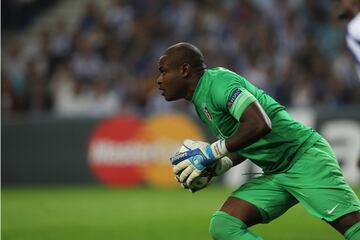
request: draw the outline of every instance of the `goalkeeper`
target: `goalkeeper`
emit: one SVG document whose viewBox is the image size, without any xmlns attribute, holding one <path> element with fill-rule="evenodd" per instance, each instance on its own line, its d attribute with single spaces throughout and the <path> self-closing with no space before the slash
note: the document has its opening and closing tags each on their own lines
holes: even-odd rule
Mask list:
<svg viewBox="0 0 360 240">
<path fill-rule="evenodd" d="M 199 49 L 188 43 L 178 43 L 168 48 L 159 59 L 158 65 L 160 73 L 157 83 L 165 99 L 169 102 L 183 98 L 193 103 L 199 117 L 219 140 L 211 144 L 203 144 L 198 149 L 190 150 L 172 158 L 177 164 L 174 168 L 175 173 L 179 174 L 179 180 L 189 186 L 198 177 L 206 174 L 214 168 L 216 174 L 221 174 L 248 158 L 263 169 L 264 174 L 247 182 L 229 196 L 218 211 L 213 214 L 210 225 L 210 233 L 213 239 L 226 240 L 244 239 L 249 240 L 263 238 L 248 230 L 250 226 L 260 223 L 267 223 L 280 216 L 299 201 L 309 213 L 326 221 L 349 240 L 360 240 L 360 201 L 344 179 L 340 168 L 333 152 L 327 141 L 314 130 L 303 125 L 292 119 L 283 107 L 263 91 L 253 85 L 240 75 L 220 67 L 207 70 L 202 54 Z M 195 162 L 193 157 L 197 156 Z"/>
</svg>

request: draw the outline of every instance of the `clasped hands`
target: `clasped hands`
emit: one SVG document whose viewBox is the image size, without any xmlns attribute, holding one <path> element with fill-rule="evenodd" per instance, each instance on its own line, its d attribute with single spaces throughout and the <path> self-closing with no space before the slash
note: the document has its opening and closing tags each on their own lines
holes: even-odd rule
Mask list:
<svg viewBox="0 0 360 240">
<path fill-rule="evenodd" d="M 189 151 L 181 152 L 176 154 L 172 157 L 170 159 L 173 166 L 173 171 L 177 179 L 181 184 L 185 188 L 190 188 L 191 191 L 192 183 L 201 177 L 207 177 L 209 182 L 213 176 L 218 176 L 224 173 L 232 167 L 232 162 L 229 158 L 225 156 L 228 152 L 226 148 L 224 140 L 220 140 L 210 144 L 206 142 L 190 140 L 191 139 L 186 139 L 182 145 Z M 206 183 L 202 188 L 206 187 Z"/>
</svg>

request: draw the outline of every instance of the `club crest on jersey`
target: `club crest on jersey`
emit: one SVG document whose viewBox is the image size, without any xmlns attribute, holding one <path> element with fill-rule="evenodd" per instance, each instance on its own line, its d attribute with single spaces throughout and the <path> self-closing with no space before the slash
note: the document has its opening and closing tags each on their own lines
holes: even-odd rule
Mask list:
<svg viewBox="0 0 360 240">
<path fill-rule="evenodd" d="M 211 121 L 213 121 L 213 118 L 210 112 L 207 107 L 208 106 L 204 106 L 203 109 L 203 111 L 208 119 Z"/>
<path fill-rule="evenodd" d="M 236 88 L 236 89 L 233 90 L 228 99 L 227 103 L 227 107 L 230 108 L 233 104 L 238 96 L 239 96 L 241 92 L 240 90 Z"/>
</svg>

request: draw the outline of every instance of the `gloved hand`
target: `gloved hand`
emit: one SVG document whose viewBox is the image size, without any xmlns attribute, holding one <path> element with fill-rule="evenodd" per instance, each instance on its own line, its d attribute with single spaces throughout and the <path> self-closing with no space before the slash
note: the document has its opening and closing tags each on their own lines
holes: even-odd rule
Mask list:
<svg viewBox="0 0 360 240">
<path fill-rule="evenodd" d="M 207 187 L 212 178 L 212 176 L 210 176 L 204 177 L 200 176 L 194 179 L 189 186 L 185 183 L 181 183 L 179 180 L 178 175 L 176 175 L 176 178 L 182 187 L 182 188 L 187 189 L 192 193 L 194 193 L 198 191 Z"/>
<path fill-rule="evenodd" d="M 210 145 L 209 143 L 198 141 L 189 140 L 185 140 L 183 144 L 186 147 L 191 150 L 183 152 L 177 154 L 173 157 L 171 159 L 172 164 L 174 165 L 173 170 L 178 177 L 179 182 L 184 183 L 186 180 L 186 185 L 189 187 L 194 179 L 200 176 L 212 176 L 216 175 L 216 168 L 218 168 L 218 172 L 225 172 L 232 166 L 232 162 L 229 158 L 220 161 L 218 167 L 216 163 L 218 159 L 220 159 L 228 153 L 225 144 L 224 140 L 220 140 Z M 200 147 L 193 148 L 191 149 L 194 145 Z"/>
<path fill-rule="evenodd" d="M 233 165 L 233 163 L 230 158 L 225 156 L 225 157 L 222 158 L 216 161 L 215 165 L 211 167 L 214 169 L 214 176 L 220 176 L 222 175 L 230 169 Z"/>
<path fill-rule="evenodd" d="M 176 172 L 175 168 L 180 169 L 179 167 L 175 166 L 174 165 L 174 169 L 175 175 L 177 180 L 184 189 L 188 189 L 190 192 L 194 193 L 202 189 L 206 188 L 209 184 L 209 183 L 214 176 L 219 176 L 223 174 L 230 169 L 233 165 L 232 161 L 228 157 L 224 157 L 218 160 L 217 160 L 215 164 L 209 168 L 206 173 L 207 176 L 199 176 L 194 178 L 188 185 L 187 182 L 181 182 L 180 179 L 180 175 L 183 169 L 176 173 Z"/>
</svg>

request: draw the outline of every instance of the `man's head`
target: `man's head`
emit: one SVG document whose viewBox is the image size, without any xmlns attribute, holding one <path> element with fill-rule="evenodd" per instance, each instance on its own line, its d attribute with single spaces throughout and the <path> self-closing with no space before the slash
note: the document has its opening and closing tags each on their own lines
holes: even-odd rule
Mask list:
<svg viewBox="0 0 360 240">
<path fill-rule="evenodd" d="M 335 6 L 336 11 L 336 15 L 339 19 L 348 20 L 352 19 L 360 10 L 360 0 L 336 0 L 336 8 Z"/>
<path fill-rule="evenodd" d="M 184 98 L 190 101 L 197 83 L 203 73 L 206 66 L 204 63 L 203 55 L 199 49 L 193 45 L 188 43 L 182 42 L 171 46 L 165 51 L 159 59 L 158 66 L 161 75 L 156 79 L 163 96 L 164 96 L 167 101 L 172 101 Z"/>
</svg>

